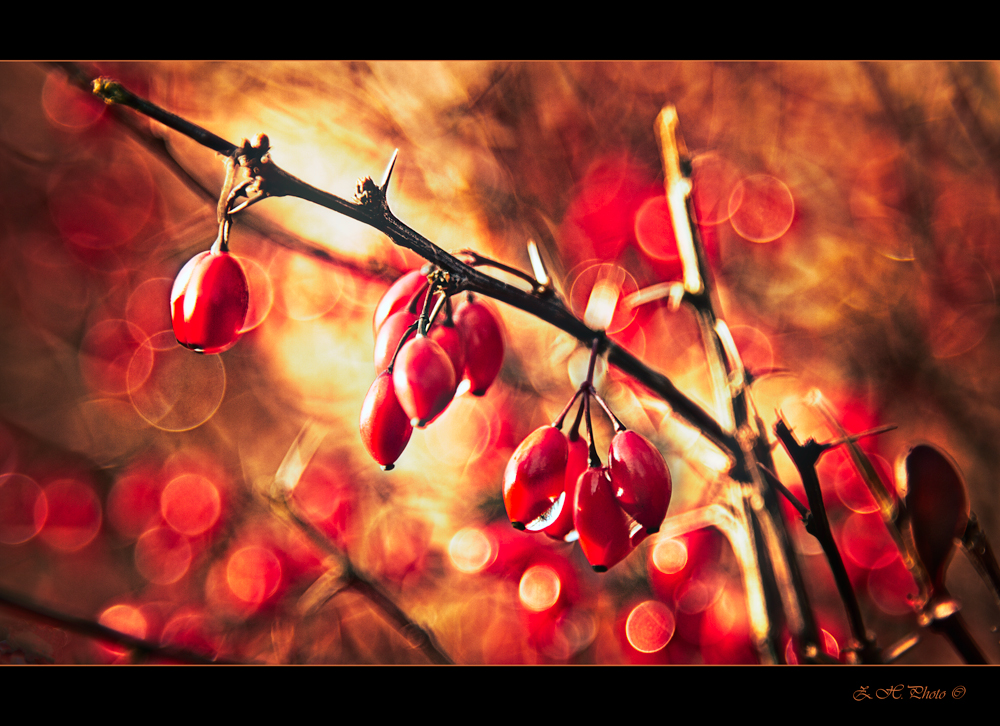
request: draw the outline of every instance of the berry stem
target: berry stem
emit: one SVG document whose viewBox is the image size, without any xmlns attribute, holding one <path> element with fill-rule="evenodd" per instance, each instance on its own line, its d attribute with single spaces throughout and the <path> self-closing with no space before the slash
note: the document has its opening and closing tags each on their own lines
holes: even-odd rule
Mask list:
<svg viewBox="0 0 1000 726">
<path fill-rule="evenodd" d="M 581 386 L 574 394 L 552 425 L 555 428 L 561 430 L 565 418 L 569 411 L 580 396 L 586 390 L 585 386 Z"/>
<path fill-rule="evenodd" d="M 552 290 L 546 283 L 541 282 L 534 277 L 520 270 L 486 257 L 471 249 L 464 249 L 458 254 L 471 258 L 470 266 L 475 267 L 482 266 L 486 266 L 501 270 L 517 277 L 531 283 L 532 287 L 532 293 L 536 295 L 542 295 Z"/>
<path fill-rule="evenodd" d="M 583 416 L 585 407 L 582 401 L 578 409 L 577 414 L 569 433 L 568 438 L 571 442 L 575 442 L 579 437 L 579 430 Z"/>
<path fill-rule="evenodd" d="M 405 343 L 414 332 L 418 330 L 419 320 L 410 325 L 401 337 L 396 347 L 389 365 L 387 368 L 387 372 L 390 376 L 393 371 L 397 356 Z"/>
<path fill-rule="evenodd" d="M 617 433 L 623 432 L 627 430 L 625 426 L 611 410 L 604 400 L 596 391 L 592 385 L 590 388 L 590 393 L 597 401 L 614 424 Z"/>
<path fill-rule="evenodd" d="M 592 423 L 590 403 L 590 390 L 584 392 L 584 396 L 583 407 L 585 407 L 585 413 L 588 437 L 589 439 L 589 466 L 592 468 L 600 468 L 602 465 L 596 449 L 595 440 Z"/>
</svg>

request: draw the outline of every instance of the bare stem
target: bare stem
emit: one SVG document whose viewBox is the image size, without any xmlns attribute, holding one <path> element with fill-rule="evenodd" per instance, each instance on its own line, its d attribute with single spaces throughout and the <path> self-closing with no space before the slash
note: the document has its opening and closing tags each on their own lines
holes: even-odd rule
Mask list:
<svg viewBox="0 0 1000 726">
<path fill-rule="evenodd" d="M 463 249 L 459 254 L 471 258 L 471 266 L 475 267 L 482 266 L 486 266 L 501 270 L 526 281 L 532 285 L 532 292 L 537 295 L 543 295 L 552 292 L 551 288 L 546 284 L 539 281 L 531 275 L 520 270 L 486 257 L 471 249 Z"/>
</svg>

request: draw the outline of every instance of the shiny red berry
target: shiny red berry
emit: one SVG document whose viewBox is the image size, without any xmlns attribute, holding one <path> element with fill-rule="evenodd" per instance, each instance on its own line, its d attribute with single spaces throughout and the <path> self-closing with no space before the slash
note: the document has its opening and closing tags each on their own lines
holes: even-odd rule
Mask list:
<svg viewBox="0 0 1000 726">
<path fill-rule="evenodd" d="M 405 310 L 399 310 L 388 317 L 384 322 L 379 330 L 375 340 L 374 361 L 376 372 L 381 372 L 387 369 L 390 363 L 402 336 L 413 323 L 417 321 L 418 316 Z"/>
<path fill-rule="evenodd" d="M 653 444 L 640 435 L 632 431 L 624 431 L 616 434 L 612 441 L 608 458 L 608 467 L 613 493 L 622 509 L 642 525 L 648 535 L 657 532 L 666 515 L 672 490 L 670 473 L 663 457 Z"/>
<path fill-rule="evenodd" d="M 189 260 L 178 273 L 171 292 L 171 308 L 173 331 L 180 344 L 197 352 L 209 354 L 219 353 L 232 347 L 241 335 L 249 305 L 249 291 L 246 276 L 240 263 L 227 252 L 208 251 L 199 254 Z"/>
<path fill-rule="evenodd" d="M 386 320 L 393 314 L 401 310 L 408 309 L 413 299 L 421 289 L 427 287 L 427 278 L 417 270 L 412 270 L 395 281 L 382 297 L 375 310 L 373 321 L 373 330 L 377 334 Z M 426 293 L 426 289 L 419 297 L 417 306 L 422 306 Z"/>
<path fill-rule="evenodd" d="M 560 514 L 554 522 L 541 531 L 553 539 L 564 540 L 574 532 L 573 513 L 573 504 L 580 475 L 587 469 L 589 460 L 589 447 L 587 441 L 582 437 L 578 435 L 576 440 L 568 439 L 568 454 L 564 480 L 565 501 Z"/>
<path fill-rule="evenodd" d="M 465 366 L 465 346 L 457 327 L 446 322 L 441 322 L 435 324 L 428 333 L 429 337 L 439 344 L 449 356 L 458 379 Z"/>
<path fill-rule="evenodd" d="M 465 345 L 465 357 L 464 378 L 469 379 L 471 392 L 477 396 L 482 396 L 495 379 L 503 364 L 504 346 L 503 336 L 497 319 L 486 305 L 473 299 L 468 300 L 457 308 L 454 314 L 454 322 Z"/>
<path fill-rule="evenodd" d="M 565 474 L 568 456 L 568 443 L 564 434 L 550 425 L 538 428 L 520 443 L 509 460 L 504 475 L 502 494 L 508 517 L 515 528 L 537 531 L 550 524 L 566 504 L 563 494 L 565 489 Z M 553 510 L 553 506 L 561 502 L 560 509 Z"/>
<path fill-rule="evenodd" d="M 397 356 L 392 375 L 396 395 L 412 426 L 422 428 L 445 409 L 454 395 L 456 388 L 456 376 L 449 357 L 439 344 L 427 336 L 418 335 L 405 343 Z"/>
<path fill-rule="evenodd" d="M 372 457 L 386 470 L 390 470 L 407 445 L 413 430 L 408 418 L 397 400 L 391 376 L 383 370 L 376 378 L 369 390 L 363 403 L 360 420 L 360 431 L 362 440 Z"/>
<path fill-rule="evenodd" d="M 926 568 L 936 592 L 943 591 L 947 565 L 953 553 L 956 538 L 961 538 L 968 523 L 970 512 L 970 503 L 964 482 L 952 462 L 938 450 L 928 445 L 918 445 L 908 453 L 905 462 L 907 492 L 905 502 L 918 555 Z"/>
<path fill-rule="evenodd" d="M 619 507 L 611 489 L 611 484 L 606 468 L 587 468 L 579 479 L 574 504 L 574 522 L 580 544 L 586 558 L 596 572 L 604 572 L 626 557 L 631 550 L 628 519 L 624 511 Z"/>
</svg>

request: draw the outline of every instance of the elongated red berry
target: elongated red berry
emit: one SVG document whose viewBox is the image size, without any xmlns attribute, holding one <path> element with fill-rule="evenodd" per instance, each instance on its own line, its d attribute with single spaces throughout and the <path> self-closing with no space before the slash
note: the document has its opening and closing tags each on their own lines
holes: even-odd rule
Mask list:
<svg viewBox="0 0 1000 726">
<path fill-rule="evenodd" d="M 390 363 L 402 336 L 410 326 L 417 321 L 418 316 L 405 310 L 399 310 L 388 317 L 380 328 L 376 337 L 374 351 L 374 361 L 376 372 L 386 371 Z"/>
<path fill-rule="evenodd" d="M 970 511 L 970 503 L 964 482 L 952 462 L 938 450 L 928 445 L 918 445 L 909 452 L 905 461 L 907 491 L 905 502 L 910 519 L 913 538 L 919 556 L 930 576 L 934 590 L 940 593 L 944 588 L 947 565 L 953 553 L 956 538 L 961 538 L 968 523 Z"/>
<path fill-rule="evenodd" d="M 575 440 L 568 438 L 568 454 L 564 480 L 565 501 L 561 511 L 556 520 L 542 530 L 548 536 L 554 539 L 565 540 L 574 532 L 573 514 L 574 510 L 573 504 L 580 475 L 588 468 L 589 448 L 587 441 L 578 434 Z M 576 539 L 574 534 L 571 539 Z"/>
<path fill-rule="evenodd" d="M 514 452 L 505 470 L 502 493 L 508 517 L 515 528 L 536 531 L 548 526 L 560 513 L 562 507 L 566 505 L 563 495 L 565 488 L 565 473 L 568 455 L 568 443 L 564 434 L 550 425 L 538 428 L 524 439 Z M 558 503 L 560 508 L 553 509 Z"/>
<path fill-rule="evenodd" d="M 608 469 L 614 495 L 622 509 L 642 525 L 648 535 L 657 532 L 666 515 L 672 490 L 670 473 L 663 457 L 653 444 L 634 431 L 624 431 L 616 434 L 612 441 L 608 458 Z"/>
<path fill-rule="evenodd" d="M 412 433 L 412 427 L 407 416 L 398 402 L 391 377 L 387 372 L 383 371 L 376 378 L 369 390 L 363 403 L 360 420 L 360 432 L 362 440 L 372 457 L 386 470 L 390 470 L 407 445 Z"/>
<path fill-rule="evenodd" d="M 191 258 L 178 273 L 171 292 L 171 310 L 173 331 L 180 344 L 199 353 L 213 354 L 222 352 L 233 346 L 240 337 L 249 306 L 249 291 L 246 276 L 240 263 L 227 252 L 206 251 Z"/>
<path fill-rule="evenodd" d="M 457 308 L 454 314 L 454 320 L 465 346 L 465 359 L 464 378 L 469 380 L 471 393 L 482 397 L 495 379 L 503 364 L 504 346 L 503 336 L 497 319 L 487 306 L 473 299 L 468 300 Z"/>
<path fill-rule="evenodd" d="M 412 270 L 395 281 L 384 294 L 376 308 L 373 319 L 373 329 L 376 335 L 389 316 L 401 310 L 408 309 L 409 305 L 420 290 L 427 285 L 426 277 L 417 270 Z M 420 295 L 417 305 L 422 306 L 426 291 Z M 416 312 L 419 313 L 419 306 Z"/>
<path fill-rule="evenodd" d="M 580 544 L 586 558 L 596 572 L 604 572 L 626 557 L 631 550 L 627 515 L 619 506 L 611 490 L 611 483 L 605 468 L 587 468 L 579 478 L 574 505 L 574 522 Z"/>
<path fill-rule="evenodd" d="M 454 324 L 450 325 L 446 322 L 438 322 L 428 332 L 429 337 L 437 342 L 447 353 L 456 373 L 456 380 L 460 377 L 465 365 L 465 346 L 460 334 Z"/>
<path fill-rule="evenodd" d="M 392 375 L 395 392 L 400 404 L 414 427 L 422 428 L 446 408 L 456 390 L 456 376 L 449 357 L 438 343 L 426 336 L 418 335 L 405 343 L 398 354 Z"/>
</svg>

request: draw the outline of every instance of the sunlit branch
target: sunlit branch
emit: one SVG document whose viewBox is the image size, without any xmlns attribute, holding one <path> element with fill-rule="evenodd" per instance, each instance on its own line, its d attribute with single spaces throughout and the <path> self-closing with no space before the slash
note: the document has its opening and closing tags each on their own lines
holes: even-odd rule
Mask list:
<svg viewBox="0 0 1000 726">
<path fill-rule="evenodd" d="M 265 191 L 271 196 L 290 196 L 309 201 L 368 225 L 384 233 L 396 244 L 411 250 L 448 273 L 456 291 L 468 290 L 490 297 L 536 316 L 587 344 L 597 337 L 601 338 L 601 352 L 606 354 L 608 363 L 617 367 L 669 403 L 676 414 L 698 429 L 723 450 L 731 454 L 739 448 L 731 433 L 724 430 L 714 418 L 684 394 L 664 375 L 650 368 L 598 331 L 592 330 L 568 310 L 562 302 L 553 296 L 542 297 L 519 289 L 482 273 L 460 261 L 407 226 L 392 214 L 386 200 L 386 189 L 380 188 L 370 178 L 360 182 L 356 201 L 350 201 L 314 187 L 284 171 L 270 161 L 262 165 L 266 184 Z M 127 106 L 223 155 L 234 156 L 240 148 L 208 131 L 135 95 L 116 82 L 98 78 L 93 83 L 95 93 L 108 102 Z"/>
<path fill-rule="evenodd" d="M 761 658 L 775 660 L 779 649 L 776 639 L 783 619 L 788 623 L 797 644 L 804 648 L 803 656 L 810 661 L 817 659 L 819 635 L 802 576 L 787 533 L 777 497 L 773 489 L 765 484 L 757 464 L 773 469 L 770 448 L 760 417 L 750 420 L 752 404 L 742 361 L 725 324 L 718 312 L 709 268 L 691 204 L 690 164 L 682 141 L 677 133 L 678 120 L 675 107 L 666 106 L 657 118 L 656 128 L 663 163 L 665 192 L 684 273 L 684 300 L 692 306 L 700 329 L 713 389 L 717 398 L 717 413 L 723 417 L 722 426 L 737 437 L 739 449 L 734 452 L 733 487 L 742 487 L 740 516 L 756 551 L 755 576 L 761 578 L 760 588 L 747 588 L 748 593 L 763 597 L 764 602 L 755 605 L 756 610 L 766 614 L 768 622 L 757 624 L 765 630 L 757 633 L 758 642 L 767 644 Z"/>
<path fill-rule="evenodd" d="M 348 270 L 363 277 L 377 277 L 391 281 L 400 275 L 402 271 L 380 260 L 369 260 L 362 263 L 313 244 L 271 224 L 261 218 L 250 217 L 242 219 L 241 223 L 254 230 L 269 241 L 294 252 L 308 256 L 327 264 Z M 113 104 L 108 109 L 113 120 L 132 135 L 136 140 L 163 162 L 178 179 L 193 192 L 208 202 L 214 203 L 218 201 L 218 193 L 208 188 L 188 171 L 174 156 L 164 138 L 153 134 L 133 122 L 131 118 L 120 112 Z M 55 66 L 65 72 L 70 83 L 89 93 L 93 92 L 93 77 L 87 74 L 75 63 L 61 62 L 44 65 Z M 263 197 L 256 197 L 235 211 L 241 211 Z"/>
</svg>

